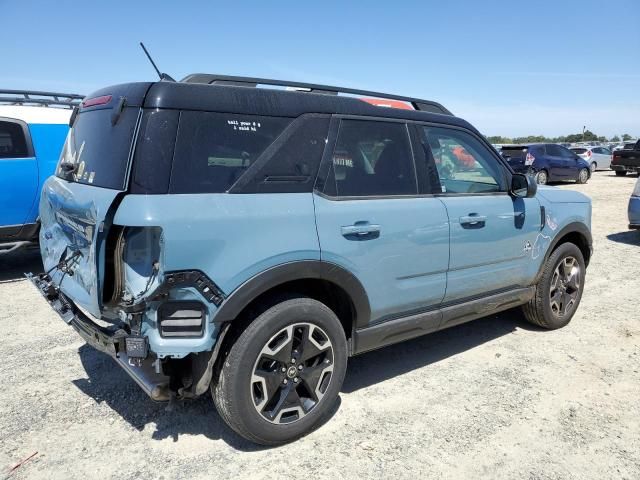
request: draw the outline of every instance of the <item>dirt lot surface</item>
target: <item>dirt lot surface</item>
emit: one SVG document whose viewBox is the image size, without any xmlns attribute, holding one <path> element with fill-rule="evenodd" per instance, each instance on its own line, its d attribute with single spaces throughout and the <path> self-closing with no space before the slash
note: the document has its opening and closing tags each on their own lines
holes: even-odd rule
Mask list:
<svg viewBox="0 0 640 480">
<path fill-rule="evenodd" d="M 564 185 L 560 187 L 582 191 L 593 198 L 594 257 L 588 271 L 583 302 L 569 327 L 549 333 L 527 325 L 518 311 L 511 311 L 354 358 L 350 362 L 346 381 L 333 416 L 315 432 L 292 444 L 268 450 L 243 441 L 222 423 L 209 396 L 179 406 L 171 412 L 152 402 L 110 358 L 84 345 L 21 277 L 22 271 L 42 268 L 36 252 L 0 261 L 0 349 L 3 361 L 0 376 L 0 478 L 211 478 L 478 478 L 583 479 L 640 478 L 640 234 L 627 231 L 626 207 L 635 178 L 617 178 L 610 172 L 600 172 L 586 185 Z M 10 473 L 11 467 L 36 452 L 35 456 Z"/>
</svg>

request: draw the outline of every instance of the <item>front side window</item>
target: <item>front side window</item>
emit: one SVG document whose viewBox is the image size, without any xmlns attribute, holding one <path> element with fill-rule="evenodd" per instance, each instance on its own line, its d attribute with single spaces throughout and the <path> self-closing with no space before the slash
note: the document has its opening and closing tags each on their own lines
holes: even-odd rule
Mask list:
<svg viewBox="0 0 640 480">
<path fill-rule="evenodd" d="M 424 126 L 423 131 L 427 144 L 430 148 L 435 163 L 443 193 L 488 193 L 505 191 L 505 185 L 502 167 L 486 146 L 473 136 L 465 132 L 456 129 Z"/>
<path fill-rule="evenodd" d="M 338 196 L 345 197 L 413 195 L 417 194 L 416 176 L 406 124 L 397 123 L 361 120 L 341 120 L 338 136 L 331 160 L 331 168 L 326 190 Z"/>
<path fill-rule="evenodd" d="M 217 193 L 226 192 L 280 134 L 291 121 L 290 118 L 204 112 L 182 111 L 177 137 L 170 183 L 170 193 Z"/>
<path fill-rule="evenodd" d="M 0 121 L 0 158 L 25 158 L 29 156 L 26 139 L 23 128 L 19 123 L 6 121 Z"/>
</svg>

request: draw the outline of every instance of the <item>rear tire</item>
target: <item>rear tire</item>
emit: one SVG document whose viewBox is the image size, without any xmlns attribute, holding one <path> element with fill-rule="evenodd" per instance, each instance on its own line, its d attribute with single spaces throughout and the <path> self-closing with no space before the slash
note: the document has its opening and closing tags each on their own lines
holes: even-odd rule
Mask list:
<svg viewBox="0 0 640 480">
<path fill-rule="evenodd" d="M 616 176 L 626 176 L 627 172 L 625 171 L 617 171 L 619 170 L 615 171 Z"/>
<path fill-rule="evenodd" d="M 590 167 L 591 173 L 592 173 L 596 172 L 597 168 L 597 164 L 596 162 L 592 162 L 590 165 Z"/>
<path fill-rule="evenodd" d="M 343 327 L 333 311 L 318 301 L 305 297 L 286 300 L 264 311 L 240 334 L 224 360 L 216 382 L 211 387 L 213 399 L 219 414 L 232 429 L 249 441 L 264 445 L 276 445 L 288 442 L 307 434 L 325 417 L 335 403 L 345 376 L 347 361 L 347 346 Z"/>
<path fill-rule="evenodd" d="M 536 183 L 542 185 L 546 185 L 548 181 L 548 175 L 546 171 L 547 170 L 540 170 L 535 174 Z"/>
<path fill-rule="evenodd" d="M 546 329 L 558 329 L 568 324 L 578 308 L 584 288 L 585 270 L 584 258 L 579 248 L 574 243 L 563 243 L 554 251 L 544 264 L 542 275 L 537 285 L 534 297 L 526 304 L 522 308 L 525 318 L 531 323 Z"/>
<path fill-rule="evenodd" d="M 586 184 L 589 178 L 589 169 L 585 168 L 584 168 L 579 171 L 578 176 L 576 182 L 579 184 Z"/>
</svg>

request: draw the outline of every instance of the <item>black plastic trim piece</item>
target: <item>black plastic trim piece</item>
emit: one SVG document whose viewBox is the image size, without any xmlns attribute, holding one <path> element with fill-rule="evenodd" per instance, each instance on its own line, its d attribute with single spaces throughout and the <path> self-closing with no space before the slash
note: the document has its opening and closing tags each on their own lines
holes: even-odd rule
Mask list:
<svg viewBox="0 0 640 480">
<path fill-rule="evenodd" d="M 151 300 L 161 299 L 168 294 L 171 289 L 178 288 L 193 287 L 209 302 L 217 306 L 221 305 L 226 297 L 224 293 L 206 274 L 199 270 L 181 270 L 175 271 L 165 272 L 163 281 L 150 296 Z"/>
<path fill-rule="evenodd" d="M 285 283 L 297 280 L 313 279 L 326 280 L 343 289 L 351 299 L 355 312 L 355 323 L 354 328 L 360 328 L 368 324 L 371 314 L 369 300 L 365 290 L 361 283 L 353 274 L 342 267 L 333 263 L 316 260 L 305 260 L 290 262 L 275 266 L 258 274 L 245 282 L 232 292 L 219 308 L 212 321 L 219 323 L 234 320 L 250 302 L 266 291 Z"/>
<path fill-rule="evenodd" d="M 463 303 L 395 319 L 364 328 L 358 329 L 354 332 L 353 345 L 353 354 L 355 355 L 430 333 L 506 310 L 525 303 L 531 299 L 535 293 L 535 287 L 518 288 L 508 291 L 470 300 Z"/>
</svg>

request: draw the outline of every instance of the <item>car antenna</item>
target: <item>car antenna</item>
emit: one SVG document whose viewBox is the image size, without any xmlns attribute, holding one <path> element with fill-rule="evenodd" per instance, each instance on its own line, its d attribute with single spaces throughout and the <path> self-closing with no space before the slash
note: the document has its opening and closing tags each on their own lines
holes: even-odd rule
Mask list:
<svg viewBox="0 0 640 480">
<path fill-rule="evenodd" d="M 148 51 L 143 43 L 144 42 L 140 42 L 140 46 L 141 46 L 145 54 L 160 78 L 161 81 L 168 81 L 175 82 L 175 79 L 174 79 L 169 75 L 165 73 L 161 73 L 157 66 L 156 65 Z"/>
</svg>

